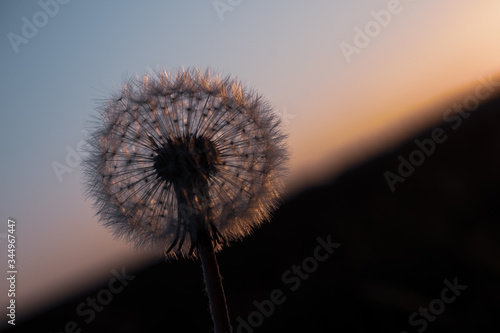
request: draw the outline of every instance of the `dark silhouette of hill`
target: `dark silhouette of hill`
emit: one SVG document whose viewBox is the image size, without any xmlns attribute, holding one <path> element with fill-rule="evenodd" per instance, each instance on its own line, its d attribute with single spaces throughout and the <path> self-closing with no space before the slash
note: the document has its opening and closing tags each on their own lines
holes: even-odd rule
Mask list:
<svg viewBox="0 0 500 333">
<path fill-rule="evenodd" d="M 226 249 L 218 255 L 234 332 L 411 332 L 489 332 L 500 331 L 497 315 L 500 308 L 500 208 L 500 98 L 484 103 L 458 126 L 458 117 L 434 126 L 398 146 L 345 172 L 329 182 L 296 195 L 281 206 L 271 221 L 245 240 Z M 78 315 L 77 308 L 89 297 L 96 297 L 100 291 L 109 289 L 107 280 L 96 288 L 75 296 L 64 303 L 16 327 L 21 332 L 65 332 L 66 323 L 73 320 L 78 327 L 67 332 L 163 332 L 210 332 L 212 327 L 199 264 L 192 261 L 165 262 L 160 261 L 138 272 L 126 271 L 135 278 L 90 320 L 90 314 Z M 406 181 L 396 182 L 393 193 L 385 177 L 387 171 L 397 174 L 402 159 L 409 161 L 419 164 L 412 170 L 401 166 Z M 334 242 L 329 248 L 320 244 Z"/>
</svg>

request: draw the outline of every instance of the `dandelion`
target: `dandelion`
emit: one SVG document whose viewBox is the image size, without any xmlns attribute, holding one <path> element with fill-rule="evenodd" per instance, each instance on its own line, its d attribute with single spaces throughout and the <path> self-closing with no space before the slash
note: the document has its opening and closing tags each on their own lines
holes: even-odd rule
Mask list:
<svg viewBox="0 0 500 333">
<path fill-rule="evenodd" d="M 265 221 L 276 206 L 283 184 L 287 154 L 285 139 L 279 119 L 270 106 L 261 96 L 251 91 L 246 91 L 238 81 L 230 77 L 222 78 L 207 71 L 203 73 L 196 69 L 180 70 L 173 76 L 166 72 L 147 75 L 140 80 L 127 82 L 119 92 L 104 103 L 95 122 L 94 131 L 88 140 L 89 153 L 83 164 L 87 194 L 94 198 L 100 221 L 116 235 L 134 243 L 138 247 L 150 247 L 162 252 L 169 258 L 200 258 L 216 332 L 231 332 L 220 275 L 215 255 L 224 245 L 243 238 Z"/>
</svg>

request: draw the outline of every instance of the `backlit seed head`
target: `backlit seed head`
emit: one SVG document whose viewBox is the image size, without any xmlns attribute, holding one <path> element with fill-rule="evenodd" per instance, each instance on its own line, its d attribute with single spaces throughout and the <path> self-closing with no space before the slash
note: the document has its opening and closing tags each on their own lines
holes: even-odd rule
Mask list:
<svg viewBox="0 0 500 333">
<path fill-rule="evenodd" d="M 139 80 L 127 82 L 119 92 L 104 103 L 88 140 L 89 153 L 83 163 L 87 194 L 92 197 L 101 221 L 117 235 L 135 243 L 137 247 L 150 246 L 171 256 L 191 257 L 196 255 L 197 234 L 202 227 L 210 231 L 216 240 L 216 250 L 221 250 L 223 242 L 241 239 L 268 218 L 282 191 L 288 157 L 285 139 L 279 119 L 266 101 L 256 93 L 245 91 L 239 82 L 229 77 L 222 79 L 208 71 L 201 73 L 198 69 L 180 70 L 173 76 L 165 72 L 148 75 Z"/>
</svg>

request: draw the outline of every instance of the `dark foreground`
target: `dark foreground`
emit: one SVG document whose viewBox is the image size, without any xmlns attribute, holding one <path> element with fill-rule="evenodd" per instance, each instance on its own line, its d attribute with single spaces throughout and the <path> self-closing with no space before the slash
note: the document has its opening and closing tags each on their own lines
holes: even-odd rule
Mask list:
<svg viewBox="0 0 500 333">
<path fill-rule="evenodd" d="M 436 124 L 418 136 L 419 144 L 412 139 L 398 147 L 348 171 L 330 182 L 297 195 L 283 204 L 272 220 L 252 236 L 222 252 L 219 257 L 234 332 L 429 332 L 500 332 L 498 317 L 500 290 L 500 98 L 486 103 L 458 125 L 458 118 L 449 123 Z M 160 260 L 141 271 L 116 272 L 120 279 L 107 280 L 93 290 L 86 291 L 16 327 L 19 332 L 210 332 L 212 327 L 199 264 L 191 261 L 165 263 Z M 407 165 L 403 160 L 412 161 L 420 166 Z M 86 303 L 95 297 L 97 304 Z"/>
</svg>

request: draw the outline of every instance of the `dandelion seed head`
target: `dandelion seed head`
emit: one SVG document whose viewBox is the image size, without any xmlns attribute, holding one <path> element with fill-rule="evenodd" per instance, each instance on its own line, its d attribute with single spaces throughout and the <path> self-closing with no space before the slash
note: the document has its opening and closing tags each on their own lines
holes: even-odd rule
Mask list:
<svg viewBox="0 0 500 333">
<path fill-rule="evenodd" d="M 282 192 L 288 154 L 282 126 L 272 107 L 257 93 L 245 90 L 238 81 L 230 77 L 222 78 L 208 71 L 202 72 L 196 69 L 181 69 L 173 75 L 166 72 L 157 72 L 136 80 L 126 82 L 118 92 L 103 104 L 93 127 L 93 132 L 88 139 L 89 153 L 83 163 L 87 194 L 92 197 L 101 222 L 118 236 L 132 242 L 138 247 L 149 247 L 166 253 L 171 257 L 195 257 L 196 235 L 201 226 L 207 228 L 217 240 L 215 251 L 220 250 L 224 243 L 241 239 L 268 219 Z"/>
</svg>

